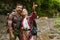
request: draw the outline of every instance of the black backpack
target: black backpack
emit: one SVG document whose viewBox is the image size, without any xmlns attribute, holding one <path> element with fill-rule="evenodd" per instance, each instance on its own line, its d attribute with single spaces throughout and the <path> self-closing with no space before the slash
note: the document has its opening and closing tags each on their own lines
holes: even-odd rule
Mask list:
<svg viewBox="0 0 60 40">
<path fill-rule="evenodd" d="M 33 20 L 33 27 L 31 33 L 33 35 L 37 35 L 37 25 L 35 20 Z"/>
</svg>

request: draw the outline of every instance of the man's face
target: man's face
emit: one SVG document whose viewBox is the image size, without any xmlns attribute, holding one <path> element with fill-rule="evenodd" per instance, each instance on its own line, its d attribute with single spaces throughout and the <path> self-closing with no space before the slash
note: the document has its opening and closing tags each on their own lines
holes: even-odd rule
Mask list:
<svg viewBox="0 0 60 40">
<path fill-rule="evenodd" d="M 22 5 L 21 7 L 20 5 L 16 7 L 16 11 L 19 13 L 23 12 L 22 11 Z"/>
</svg>

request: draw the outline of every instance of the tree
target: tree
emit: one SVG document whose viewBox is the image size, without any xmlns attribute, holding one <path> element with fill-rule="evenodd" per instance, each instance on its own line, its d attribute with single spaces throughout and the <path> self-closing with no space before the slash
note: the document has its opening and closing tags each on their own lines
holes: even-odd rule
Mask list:
<svg viewBox="0 0 60 40">
<path fill-rule="evenodd" d="M 53 14 L 55 14 L 55 11 L 53 12 L 52 10 L 58 10 L 56 11 L 60 12 L 60 0 L 6 0 L 8 1 L 4 0 L 0 0 L 0 14 L 4 14 L 5 12 L 5 14 L 12 11 L 15 7 L 17 3 L 19 3 L 25 6 L 29 13 L 31 13 L 32 9 L 32 5 L 34 1 L 38 6 L 36 10 L 37 11 L 37 15 L 41 17 L 42 16 L 53 17 Z"/>
</svg>

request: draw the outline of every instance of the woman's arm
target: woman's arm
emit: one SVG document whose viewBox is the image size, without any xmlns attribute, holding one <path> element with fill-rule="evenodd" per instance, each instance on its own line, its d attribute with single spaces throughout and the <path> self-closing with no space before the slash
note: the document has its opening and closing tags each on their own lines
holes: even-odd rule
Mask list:
<svg viewBox="0 0 60 40">
<path fill-rule="evenodd" d="M 31 17 L 30 15 L 30 20 L 32 20 L 36 18 L 37 17 L 35 9 L 36 9 L 37 5 L 33 2 L 32 10 L 33 10 Z"/>
<path fill-rule="evenodd" d="M 36 18 L 37 16 L 35 11 L 31 13 L 33 14 L 30 16 L 29 15 L 30 19 L 31 20 L 32 20 Z"/>
</svg>

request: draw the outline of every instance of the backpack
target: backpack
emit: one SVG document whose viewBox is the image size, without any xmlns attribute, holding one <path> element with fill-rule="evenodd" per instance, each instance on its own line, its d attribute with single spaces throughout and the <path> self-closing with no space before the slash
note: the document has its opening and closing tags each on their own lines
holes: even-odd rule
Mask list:
<svg viewBox="0 0 60 40">
<path fill-rule="evenodd" d="M 34 19 L 33 21 L 33 27 L 31 33 L 33 35 L 37 35 L 37 25 Z"/>
</svg>

